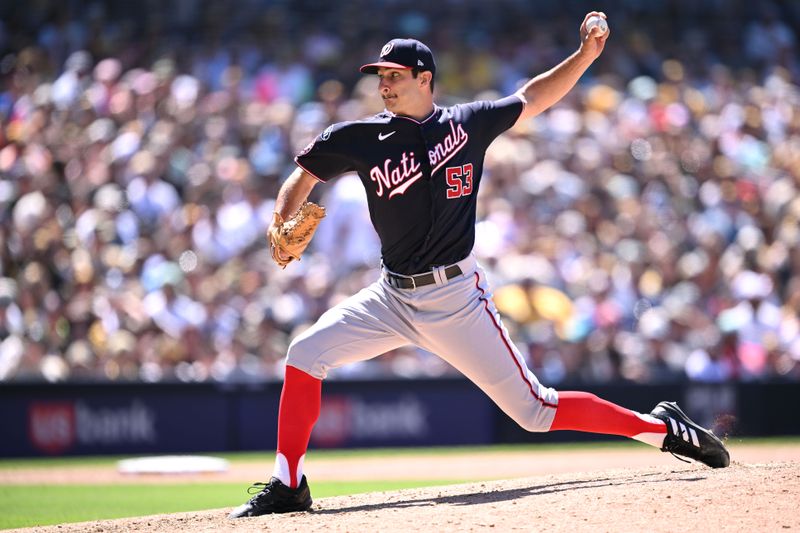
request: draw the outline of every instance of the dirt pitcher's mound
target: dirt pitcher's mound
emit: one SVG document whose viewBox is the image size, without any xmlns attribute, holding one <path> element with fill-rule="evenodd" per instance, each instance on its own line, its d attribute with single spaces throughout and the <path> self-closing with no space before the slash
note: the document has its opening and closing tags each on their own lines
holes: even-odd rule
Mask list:
<svg viewBox="0 0 800 533">
<path fill-rule="evenodd" d="M 313 512 L 232 520 L 226 519 L 227 509 L 26 529 L 27 533 L 102 532 L 292 531 L 405 532 L 416 529 L 427 531 L 532 531 L 536 530 L 565 532 L 586 531 L 754 531 L 799 529 L 800 462 L 752 464 L 734 462 L 728 469 L 714 470 L 699 466 L 662 467 L 553 475 L 504 481 L 498 481 L 320 499 L 314 503 Z"/>
</svg>

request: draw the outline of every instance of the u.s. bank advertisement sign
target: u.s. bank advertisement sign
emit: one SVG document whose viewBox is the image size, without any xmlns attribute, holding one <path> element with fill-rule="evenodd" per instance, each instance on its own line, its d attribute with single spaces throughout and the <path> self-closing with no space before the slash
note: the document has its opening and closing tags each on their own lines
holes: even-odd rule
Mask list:
<svg viewBox="0 0 800 533">
<path fill-rule="evenodd" d="M 43 387 L 17 388 L 3 390 L 0 413 L 0 456 L 112 454 L 210 451 L 227 449 L 230 443 L 229 407 L 222 395 L 183 389 L 131 389 L 106 387 L 71 388 L 72 394 L 65 394 Z"/>
<path fill-rule="evenodd" d="M 156 420 L 156 412 L 139 400 L 134 399 L 128 403 L 115 407 L 95 407 L 83 401 L 58 401 L 52 402 L 42 401 L 30 403 L 28 410 L 28 434 L 32 445 L 41 452 L 48 454 L 62 454 L 76 447 L 88 447 L 95 448 L 144 445 L 157 443 Z"/>
</svg>

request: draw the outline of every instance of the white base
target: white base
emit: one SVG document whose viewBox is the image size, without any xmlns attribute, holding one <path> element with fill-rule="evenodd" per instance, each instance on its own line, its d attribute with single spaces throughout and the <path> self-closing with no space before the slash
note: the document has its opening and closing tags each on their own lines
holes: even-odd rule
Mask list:
<svg viewBox="0 0 800 533">
<path fill-rule="evenodd" d="M 229 465 L 227 460 L 219 458 L 205 456 L 174 455 L 170 456 L 160 456 L 118 460 L 117 467 L 118 472 L 125 474 L 160 474 L 226 472 Z"/>
</svg>

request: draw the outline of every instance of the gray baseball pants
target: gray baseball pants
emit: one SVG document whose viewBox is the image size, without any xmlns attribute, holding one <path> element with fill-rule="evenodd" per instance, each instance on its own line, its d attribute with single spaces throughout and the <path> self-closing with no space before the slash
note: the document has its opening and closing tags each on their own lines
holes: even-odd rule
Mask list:
<svg viewBox="0 0 800 533">
<path fill-rule="evenodd" d="M 324 313 L 314 325 L 296 337 L 289 347 L 287 364 L 302 370 L 319 379 L 325 379 L 329 370 L 350 363 L 367 360 L 407 344 L 412 344 L 437 355 L 462 373 L 480 388 L 508 415 L 526 430 L 542 432 L 550 430 L 558 402 L 558 391 L 543 386 L 528 368 L 520 352 L 511 341 L 491 298 L 492 294 L 484 272 L 472 255 L 458 263 L 463 274 L 449 280 L 437 275 L 437 283 L 411 289 L 398 289 L 388 284 L 383 277 Z"/>
</svg>

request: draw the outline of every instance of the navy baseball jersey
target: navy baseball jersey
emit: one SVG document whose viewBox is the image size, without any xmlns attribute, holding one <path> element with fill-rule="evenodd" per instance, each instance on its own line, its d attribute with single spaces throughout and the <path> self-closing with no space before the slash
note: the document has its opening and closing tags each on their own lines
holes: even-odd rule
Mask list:
<svg viewBox="0 0 800 533">
<path fill-rule="evenodd" d="M 427 271 L 435 267 L 452 264 L 465 258 L 473 249 L 475 233 L 476 201 L 486 150 L 494 139 L 513 125 L 521 114 L 524 104 L 516 95 L 493 101 L 481 101 L 447 107 L 435 106 L 430 116 L 420 121 L 385 111 L 368 119 L 334 124 L 317 137 L 295 160 L 298 165 L 323 183 L 345 172 L 357 172 L 366 190 L 370 216 L 381 241 L 383 264 L 392 272 L 409 275 Z"/>
</svg>

